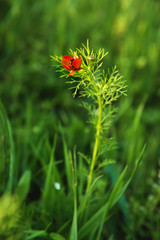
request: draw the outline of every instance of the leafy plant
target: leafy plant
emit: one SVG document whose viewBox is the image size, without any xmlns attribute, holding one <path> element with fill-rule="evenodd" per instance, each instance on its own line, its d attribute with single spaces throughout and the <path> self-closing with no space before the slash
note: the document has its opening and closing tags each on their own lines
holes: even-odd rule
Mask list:
<svg viewBox="0 0 160 240">
<path fill-rule="evenodd" d="M 103 63 L 102 59 L 109 53 L 105 53 L 104 49 L 100 49 L 99 51 L 95 52 L 89 48 L 89 41 L 87 41 L 87 46 L 83 45 L 83 48 L 78 49 L 74 53 L 70 48 L 69 52 L 71 56 L 56 57 L 52 57 L 57 63 L 58 70 L 61 74 L 61 77 L 67 76 L 67 83 L 71 85 L 70 89 L 73 89 L 73 98 L 78 94 L 82 101 L 82 106 L 88 111 L 89 117 L 89 122 L 94 126 L 95 132 L 95 138 L 92 147 L 92 152 L 91 157 L 85 156 L 82 152 L 79 156 L 89 164 L 83 164 L 83 171 L 85 171 L 87 175 L 86 179 L 84 180 L 83 187 L 78 198 L 76 193 L 79 186 L 79 181 L 73 182 L 74 196 L 74 213 L 70 239 L 90 239 L 100 239 L 103 232 L 103 224 L 109 217 L 109 210 L 115 205 L 122 195 L 127 187 L 141 159 L 144 149 L 142 151 L 139 157 L 135 163 L 135 166 L 128 177 L 127 165 L 119 177 L 115 186 L 110 194 L 106 193 L 104 187 L 103 197 L 100 195 L 97 196 L 97 201 L 95 198 L 96 184 L 102 176 L 102 171 L 100 167 L 102 167 L 113 162 L 109 159 L 103 159 L 103 155 L 107 149 L 111 150 L 113 146 L 113 141 L 112 137 L 107 137 L 116 111 L 114 103 L 121 95 L 126 95 L 126 85 L 124 80 L 115 67 L 106 72 L 102 68 Z M 81 168 L 79 163 L 75 168 L 75 172 L 72 164 L 71 163 L 73 175 L 79 176 L 78 168 Z M 79 206 L 77 206 L 77 199 L 79 199 Z M 98 201 L 97 206 L 92 203 Z M 76 165 L 76 156 L 74 159 Z M 67 75 L 67 71 L 71 72 Z M 80 175 L 80 182 L 82 181 Z M 75 75 L 72 77 L 69 75 Z"/>
</svg>

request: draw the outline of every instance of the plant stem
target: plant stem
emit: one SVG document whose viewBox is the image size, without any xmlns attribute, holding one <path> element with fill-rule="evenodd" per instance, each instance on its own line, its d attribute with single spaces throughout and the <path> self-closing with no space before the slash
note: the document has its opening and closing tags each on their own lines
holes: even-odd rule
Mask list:
<svg viewBox="0 0 160 240">
<path fill-rule="evenodd" d="M 93 150 L 92 159 L 90 167 L 90 173 L 89 171 L 88 181 L 86 189 L 86 194 L 87 194 L 91 186 L 93 177 L 93 173 L 97 157 L 98 150 L 99 144 L 99 140 L 101 128 L 102 116 L 102 104 L 101 97 L 99 94 L 98 99 L 98 110 L 99 110 L 98 114 L 98 118 L 97 122 L 96 129 L 95 141 Z M 88 198 L 87 198 L 84 203 L 81 211 L 80 219 L 82 219 L 83 213 L 84 213 L 84 209 L 85 209 Z"/>
<path fill-rule="evenodd" d="M 95 141 L 93 151 L 92 159 L 90 167 L 90 170 L 88 178 L 88 182 L 86 190 L 86 194 L 88 192 L 92 183 L 93 173 L 96 161 L 98 151 L 99 143 L 99 139 L 101 128 L 102 112 L 102 107 L 101 98 L 102 97 L 98 96 L 98 105 L 99 109 L 98 118 L 96 129 L 97 129 L 96 132 Z"/>
</svg>

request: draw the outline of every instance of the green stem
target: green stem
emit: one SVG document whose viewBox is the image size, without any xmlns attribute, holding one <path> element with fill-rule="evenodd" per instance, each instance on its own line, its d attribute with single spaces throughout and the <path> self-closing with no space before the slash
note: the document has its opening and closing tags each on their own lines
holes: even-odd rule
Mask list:
<svg viewBox="0 0 160 240">
<path fill-rule="evenodd" d="M 97 125 L 96 127 L 97 131 L 96 129 L 96 134 L 94 146 L 93 152 L 92 159 L 90 167 L 90 170 L 88 178 L 88 182 L 86 190 L 86 194 L 88 192 L 90 188 L 92 183 L 93 173 L 97 157 L 98 150 L 99 144 L 99 139 L 101 128 L 102 112 L 102 107 L 101 98 L 102 97 L 98 96 L 98 103 L 99 111 Z"/>
<path fill-rule="evenodd" d="M 91 164 L 90 166 L 90 170 L 88 178 L 88 181 L 86 189 L 86 194 L 87 194 L 91 186 L 92 182 L 94 169 L 97 157 L 98 150 L 99 144 L 99 140 L 101 128 L 102 116 L 102 105 L 101 98 L 102 97 L 98 96 L 98 106 L 99 110 L 97 123 L 96 127 L 96 131 L 95 140 L 93 151 Z M 81 221 L 84 212 L 84 208 L 85 209 L 88 198 L 87 198 L 84 203 L 81 211 L 80 219 Z"/>
</svg>

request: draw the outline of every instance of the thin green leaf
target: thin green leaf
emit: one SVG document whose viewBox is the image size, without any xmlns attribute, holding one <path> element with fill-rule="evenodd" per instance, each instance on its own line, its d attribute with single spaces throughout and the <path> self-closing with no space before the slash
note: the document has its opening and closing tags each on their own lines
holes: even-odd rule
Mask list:
<svg viewBox="0 0 160 240">
<path fill-rule="evenodd" d="M 4 126 L 7 132 L 8 137 L 9 141 L 9 146 L 3 146 L 9 148 L 10 159 L 9 168 L 9 178 L 7 188 L 7 192 L 10 193 L 12 192 L 13 188 L 14 174 L 15 158 L 15 149 L 13 139 L 12 132 L 9 120 L 8 119 L 5 109 L 1 101 L 0 102 L 0 114 L 3 121 Z"/>
<path fill-rule="evenodd" d="M 20 179 L 16 190 L 16 193 L 19 197 L 20 201 L 24 201 L 29 191 L 30 187 L 31 176 L 31 172 L 28 170 L 26 170 Z"/>
<path fill-rule="evenodd" d="M 64 240 L 66 239 L 59 234 L 55 233 L 51 233 L 50 235 L 49 233 L 50 238 L 54 240 Z"/>
<path fill-rule="evenodd" d="M 29 230 L 24 232 L 27 233 L 29 236 L 26 237 L 26 240 L 29 240 L 34 239 L 38 237 L 47 237 L 48 235 L 45 231 L 41 230 Z"/>
<path fill-rule="evenodd" d="M 72 224 L 71 229 L 69 240 L 78 240 L 78 236 L 77 221 L 77 173 L 76 158 L 76 154 L 74 150 L 74 165 L 73 167 L 72 156 L 71 159 L 70 163 L 71 161 L 72 177 L 73 188 L 74 196 L 74 211 Z"/>
<path fill-rule="evenodd" d="M 82 210 L 84 206 L 84 205 L 89 197 L 93 191 L 94 190 L 94 186 L 96 183 L 102 176 L 100 176 L 96 178 L 92 184 L 89 190 L 84 196 L 78 209 L 78 215 L 81 214 Z"/>
<path fill-rule="evenodd" d="M 53 207 L 53 202 L 51 196 L 51 189 L 53 193 L 54 189 L 53 191 L 53 185 L 52 185 L 54 181 L 53 180 L 53 174 L 55 166 L 54 165 L 54 155 L 56 144 L 57 136 L 55 136 L 53 147 L 51 153 L 49 165 L 47 170 L 47 174 L 45 184 L 43 193 L 42 198 L 42 204 L 44 208 L 49 210 L 50 209 Z"/>
<path fill-rule="evenodd" d="M 69 160 L 68 149 L 67 144 L 65 139 L 63 130 L 62 126 L 60 126 L 60 130 L 62 135 L 63 144 L 64 158 L 65 162 L 65 166 L 67 181 L 68 188 L 69 188 L 71 192 L 72 190 L 72 181 L 71 176 L 72 176 L 70 164 Z"/>
</svg>

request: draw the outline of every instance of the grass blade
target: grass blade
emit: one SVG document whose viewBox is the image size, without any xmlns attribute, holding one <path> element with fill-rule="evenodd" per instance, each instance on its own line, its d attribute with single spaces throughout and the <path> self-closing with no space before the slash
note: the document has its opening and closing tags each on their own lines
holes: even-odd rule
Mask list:
<svg viewBox="0 0 160 240">
<path fill-rule="evenodd" d="M 70 156 L 71 161 L 70 159 L 72 174 L 72 181 L 74 196 L 74 211 L 72 224 L 71 229 L 69 240 L 78 240 L 78 236 L 77 221 L 77 214 L 78 216 L 77 211 L 77 173 L 76 158 L 76 154 L 74 150 L 74 167 L 73 165 L 72 156 Z"/>
<path fill-rule="evenodd" d="M 60 126 L 60 130 L 62 135 L 63 145 L 64 157 L 65 163 L 66 175 L 67 179 L 67 183 L 69 190 L 73 191 L 72 190 L 72 181 L 71 176 L 72 176 L 70 163 L 69 161 L 69 157 L 67 145 L 64 135 L 62 126 Z"/>
<path fill-rule="evenodd" d="M 29 230 L 24 232 L 27 233 L 29 236 L 26 237 L 26 240 L 29 240 L 34 239 L 38 237 L 47 237 L 48 235 L 45 231 L 41 230 Z"/>
<path fill-rule="evenodd" d="M 64 240 L 66 239 L 59 234 L 55 233 L 52 233 L 50 234 L 49 235 L 52 240 Z"/>
<path fill-rule="evenodd" d="M 51 210 L 53 206 L 53 202 L 52 197 L 54 189 L 52 185 L 54 181 L 53 180 L 54 164 L 54 155 L 56 144 L 57 136 L 55 136 L 54 142 L 51 153 L 49 165 L 47 171 L 46 179 L 43 193 L 42 198 L 42 204 L 43 208 L 50 211 Z"/>
<path fill-rule="evenodd" d="M 9 150 L 7 149 L 9 153 L 10 157 L 9 168 L 9 177 L 7 187 L 7 192 L 10 193 L 11 193 L 13 189 L 14 179 L 14 175 L 15 151 L 13 139 L 12 132 L 9 120 L 8 119 L 5 109 L 1 101 L 0 102 L 0 113 L 4 129 L 4 130 L 2 131 L 6 131 L 6 133 L 4 132 L 4 137 L 6 137 L 7 136 L 9 140 L 9 146 L 4 146 L 4 148 L 9 148 Z M 5 142 L 8 140 L 4 139 Z M 6 160 L 7 159 L 4 159 L 4 163 Z M 4 168 L 2 165 L 2 169 Z"/>
<path fill-rule="evenodd" d="M 31 176 L 31 172 L 28 170 L 26 170 L 20 179 L 16 190 L 16 193 L 19 197 L 20 201 L 24 201 L 29 191 L 30 187 Z"/>
</svg>

